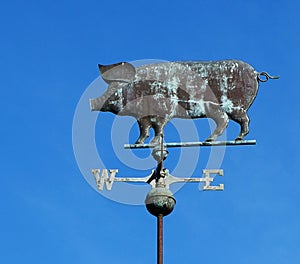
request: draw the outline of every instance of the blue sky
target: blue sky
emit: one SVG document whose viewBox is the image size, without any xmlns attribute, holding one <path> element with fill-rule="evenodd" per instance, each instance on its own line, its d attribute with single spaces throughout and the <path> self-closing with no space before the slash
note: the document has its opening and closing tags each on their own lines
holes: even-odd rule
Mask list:
<svg viewBox="0 0 300 264">
<path fill-rule="evenodd" d="M 282 78 L 261 85 L 258 96 L 249 112 L 251 119 L 249 139 L 257 139 L 256 147 L 233 147 L 227 149 L 221 167 L 226 174 L 218 181 L 225 184 L 225 192 L 200 192 L 196 184 L 187 184 L 175 194 L 177 204 L 173 213 L 165 219 L 165 263 L 250 263 L 295 264 L 299 262 L 300 227 L 298 178 L 299 150 L 299 116 L 298 102 L 300 94 L 298 85 L 300 25 L 298 1 L 134 1 L 2 1 L 0 11 L 1 127 L 1 166 L 2 174 L 0 198 L 0 263 L 7 263 L 156 263 L 156 220 L 146 212 L 145 206 L 134 206 L 115 202 L 99 194 L 85 181 L 74 156 L 72 142 L 72 126 L 75 110 L 82 95 L 92 82 L 99 76 L 97 64 L 108 64 L 120 61 L 133 61 L 147 59 L 174 60 L 204 60 L 239 59 L 248 62 L 259 71 L 265 70 Z M 151 169 L 137 170 L 125 165 L 113 154 L 110 141 L 102 141 L 110 136 L 114 115 L 100 113 L 95 130 L 98 149 L 108 168 L 118 167 L 120 176 L 147 176 Z M 209 150 L 202 150 L 193 177 L 200 176 L 207 163 Z M 207 121 L 198 119 L 195 123 L 201 140 L 207 136 Z M 178 150 L 171 150 L 166 165 L 172 172 L 178 161 Z M 229 139 L 236 137 L 238 126 L 231 122 L 226 132 Z M 177 135 L 170 124 L 166 139 L 176 140 Z M 135 125 L 129 133 L 133 140 L 139 135 Z M 150 152 L 138 152 L 139 157 L 147 156 Z M 195 150 L 185 153 L 192 156 Z"/>
</svg>

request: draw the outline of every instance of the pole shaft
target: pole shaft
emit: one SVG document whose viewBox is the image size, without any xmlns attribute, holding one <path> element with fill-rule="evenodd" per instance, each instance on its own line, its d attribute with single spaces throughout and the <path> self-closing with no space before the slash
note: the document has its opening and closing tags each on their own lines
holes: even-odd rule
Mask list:
<svg viewBox="0 0 300 264">
<path fill-rule="evenodd" d="M 163 215 L 161 214 L 157 216 L 157 264 L 163 264 Z"/>
</svg>

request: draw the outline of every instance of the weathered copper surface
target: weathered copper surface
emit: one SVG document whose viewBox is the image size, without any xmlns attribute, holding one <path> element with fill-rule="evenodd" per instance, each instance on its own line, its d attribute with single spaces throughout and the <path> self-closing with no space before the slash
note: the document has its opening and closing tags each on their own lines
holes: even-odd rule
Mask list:
<svg viewBox="0 0 300 264">
<path fill-rule="evenodd" d="M 173 211 L 176 201 L 172 193 L 168 188 L 161 187 L 157 187 L 152 189 L 151 190 L 147 195 L 145 201 L 145 202 L 147 209 L 152 215 L 157 216 L 161 215 L 165 216 L 169 214 Z"/>
<path fill-rule="evenodd" d="M 271 76 L 265 72 L 256 72 L 252 66 L 244 62 L 236 60 L 225 60 L 221 61 L 199 62 L 169 62 L 145 65 L 137 68 L 130 64 L 125 62 L 105 66 L 99 65 L 102 78 L 110 86 L 102 96 L 90 100 L 91 111 L 108 111 L 120 115 L 126 115 L 135 117 L 139 123 L 140 135 L 135 144 L 143 144 L 145 139 L 149 136 L 149 129 L 154 128 L 155 136 L 151 143 L 158 143 L 160 137 L 167 122 L 176 117 L 181 118 L 201 118 L 205 117 L 212 118 L 217 124 L 216 128 L 206 141 L 214 141 L 226 128 L 230 119 L 240 124 L 241 130 L 236 140 L 242 140 L 249 132 L 249 119 L 247 111 L 253 102 L 257 94 L 259 82 L 262 82 L 279 77 Z"/>
</svg>

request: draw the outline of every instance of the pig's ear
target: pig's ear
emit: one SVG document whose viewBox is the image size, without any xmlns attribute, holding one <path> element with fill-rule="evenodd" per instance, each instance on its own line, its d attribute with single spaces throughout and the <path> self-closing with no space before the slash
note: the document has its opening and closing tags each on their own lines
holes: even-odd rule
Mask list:
<svg viewBox="0 0 300 264">
<path fill-rule="evenodd" d="M 127 82 L 129 83 L 133 81 L 135 77 L 136 71 L 133 65 L 129 63 L 125 62 L 121 62 L 116 64 L 108 65 L 102 65 L 98 64 L 99 69 L 102 77 L 105 82 L 109 83 L 114 81 Z"/>
</svg>

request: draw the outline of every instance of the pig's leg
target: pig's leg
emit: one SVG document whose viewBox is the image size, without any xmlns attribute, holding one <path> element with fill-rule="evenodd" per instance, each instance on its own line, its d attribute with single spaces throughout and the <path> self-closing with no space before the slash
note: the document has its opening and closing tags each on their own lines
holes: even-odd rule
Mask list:
<svg viewBox="0 0 300 264">
<path fill-rule="evenodd" d="M 138 120 L 138 123 L 140 131 L 140 135 L 138 139 L 135 144 L 144 144 L 145 138 L 146 140 L 149 136 L 149 131 L 152 125 L 149 117 L 143 117 Z"/>
<path fill-rule="evenodd" d="M 215 130 L 213 132 L 206 140 L 206 142 L 214 141 L 215 139 L 223 133 L 227 126 L 229 121 L 228 115 L 222 111 L 220 107 L 212 105 L 208 107 L 206 112 L 207 112 L 206 116 L 209 118 L 211 118 L 215 121 L 217 126 Z"/>
<path fill-rule="evenodd" d="M 160 143 L 161 135 L 162 134 L 164 133 L 164 128 L 167 122 L 169 121 L 162 117 L 155 117 L 154 120 L 156 120 L 152 122 L 152 126 L 154 130 L 155 136 L 151 141 L 151 144 L 156 144 Z"/>
<path fill-rule="evenodd" d="M 229 116 L 231 119 L 239 124 L 240 124 L 241 129 L 239 134 L 237 138 L 235 139 L 236 141 L 241 140 L 243 140 L 245 136 L 249 133 L 249 124 L 250 120 L 248 116 L 246 111 L 242 109 L 234 109 L 229 115 Z"/>
</svg>

